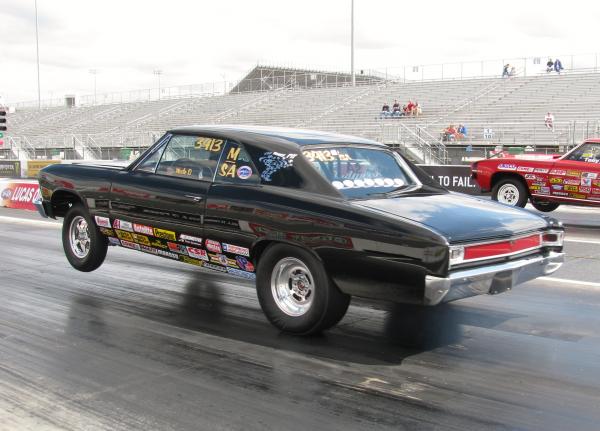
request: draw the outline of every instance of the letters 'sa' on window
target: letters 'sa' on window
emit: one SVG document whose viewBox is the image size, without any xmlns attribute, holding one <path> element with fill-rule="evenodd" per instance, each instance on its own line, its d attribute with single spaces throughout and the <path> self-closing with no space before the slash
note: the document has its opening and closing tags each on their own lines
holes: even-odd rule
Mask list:
<svg viewBox="0 0 600 431">
<path fill-rule="evenodd" d="M 176 135 L 169 141 L 156 170 L 157 174 L 187 178 L 208 181 L 212 181 L 216 171 L 219 158 L 226 142 L 224 139 L 200 136 Z"/>
<path fill-rule="evenodd" d="M 260 179 L 258 171 L 249 154 L 246 150 L 243 145 L 233 141 L 227 141 L 225 149 L 219 162 L 215 180 L 217 182 L 222 182 L 240 184 L 256 184 L 260 183 Z"/>
</svg>

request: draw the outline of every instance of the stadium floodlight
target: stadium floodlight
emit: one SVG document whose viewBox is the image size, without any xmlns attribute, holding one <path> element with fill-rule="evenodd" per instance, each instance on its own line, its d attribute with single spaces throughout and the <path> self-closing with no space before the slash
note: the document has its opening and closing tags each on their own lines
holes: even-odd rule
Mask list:
<svg viewBox="0 0 600 431">
<path fill-rule="evenodd" d="M 157 76 L 158 78 L 158 98 L 160 101 L 161 93 L 160 77 L 163 73 L 163 71 L 159 69 L 155 69 L 154 71 L 153 69 L 153 74 Z"/>
<path fill-rule="evenodd" d="M 0 131 L 5 131 L 7 130 L 6 123 L 6 111 L 4 110 L 0 110 Z M 0 133 L 0 137 L 4 136 L 2 135 L 4 134 Z"/>
<path fill-rule="evenodd" d="M 96 69 L 90 69 L 89 72 L 91 74 L 94 76 L 94 105 L 96 105 L 96 98 L 97 94 L 96 89 L 96 76 L 98 72 L 98 70 Z"/>
</svg>

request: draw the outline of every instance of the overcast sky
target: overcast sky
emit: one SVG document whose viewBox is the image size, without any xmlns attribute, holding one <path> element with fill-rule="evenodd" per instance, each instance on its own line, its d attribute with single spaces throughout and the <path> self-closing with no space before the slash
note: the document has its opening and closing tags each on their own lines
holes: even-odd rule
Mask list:
<svg viewBox="0 0 600 431">
<path fill-rule="evenodd" d="M 168 86 L 238 79 L 258 62 L 345 71 L 350 70 L 350 0 L 310 0 L 296 1 L 276 0 L 230 1 L 134 0 L 38 0 L 40 65 L 42 98 L 61 97 L 68 93 L 92 94 L 94 79 L 88 70 L 97 69 L 97 93 L 157 87 L 153 69 L 163 69 L 162 86 Z M 599 53 L 600 2 L 577 0 L 513 1 L 381 1 L 355 0 L 356 69 L 392 69 L 407 65 L 531 56 Z M 0 44 L 0 93 L 6 102 L 37 99 L 37 89 L 34 0 L 0 0 L 0 20 L 2 38 Z"/>
</svg>

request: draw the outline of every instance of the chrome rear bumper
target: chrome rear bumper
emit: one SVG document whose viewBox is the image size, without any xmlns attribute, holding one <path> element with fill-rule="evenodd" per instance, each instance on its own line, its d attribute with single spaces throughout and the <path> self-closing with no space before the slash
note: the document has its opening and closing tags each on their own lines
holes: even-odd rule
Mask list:
<svg viewBox="0 0 600 431">
<path fill-rule="evenodd" d="M 511 289 L 517 285 L 541 276 L 549 275 L 558 269 L 564 261 L 564 253 L 552 252 L 545 256 L 539 255 L 508 262 L 452 272 L 445 278 L 426 275 L 424 301 L 424 305 L 436 305 L 440 303 L 447 302 L 482 294 L 497 294 Z"/>
</svg>

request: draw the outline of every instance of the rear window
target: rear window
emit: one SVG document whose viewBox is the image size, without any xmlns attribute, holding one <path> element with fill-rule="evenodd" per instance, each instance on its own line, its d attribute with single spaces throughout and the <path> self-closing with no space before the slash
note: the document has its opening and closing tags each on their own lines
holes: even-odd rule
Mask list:
<svg viewBox="0 0 600 431">
<path fill-rule="evenodd" d="M 395 191 L 415 185 L 415 181 L 408 171 L 408 167 L 402 166 L 397 156 L 388 150 L 382 149 L 365 148 L 352 146 L 332 146 L 324 148 L 308 148 L 303 151 L 303 155 L 308 159 L 321 175 L 345 196 L 355 198 L 367 198 L 376 195 Z"/>
</svg>

